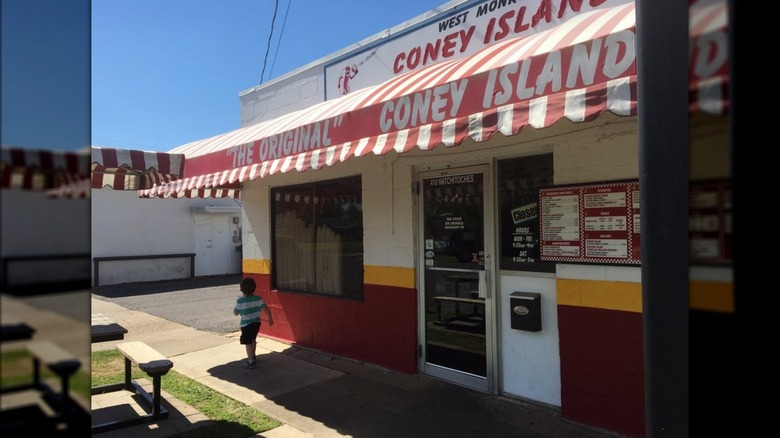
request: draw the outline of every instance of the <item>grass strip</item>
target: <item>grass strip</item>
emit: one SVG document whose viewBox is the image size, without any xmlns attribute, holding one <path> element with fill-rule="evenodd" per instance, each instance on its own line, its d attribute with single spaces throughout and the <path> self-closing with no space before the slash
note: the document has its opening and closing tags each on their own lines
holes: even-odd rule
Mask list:
<svg viewBox="0 0 780 438">
<path fill-rule="evenodd" d="M 31 354 L 24 348 L 3 351 L 0 355 L 0 387 L 7 387 L 33 383 L 33 359 Z M 91 392 L 91 381 L 90 376 L 87 371 L 80 369 L 70 378 L 69 385 L 70 390 L 77 394 L 85 400 L 89 401 Z M 41 366 L 40 371 L 42 381 L 48 381 L 59 378 L 45 366 Z"/>
</svg>

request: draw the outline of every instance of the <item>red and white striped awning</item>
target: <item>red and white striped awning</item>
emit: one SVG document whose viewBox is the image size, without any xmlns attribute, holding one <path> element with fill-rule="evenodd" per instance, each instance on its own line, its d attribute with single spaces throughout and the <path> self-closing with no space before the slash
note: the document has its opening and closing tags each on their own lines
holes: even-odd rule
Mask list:
<svg viewBox="0 0 780 438">
<path fill-rule="evenodd" d="M 117 190 L 141 190 L 177 180 L 182 176 L 185 162 L 185 158 L 183 154 L 150 151 L 130 150 L 92 146 L 92 167 L 91 188 L 102 188 L 107 187 Z"/>
<path fill-rule="evenodd" d="M 228 188 L 204 188 L 180 189 L 175 191 L 171 190 L 160 196 L 175 198 L 223 198 L 240 199 L 240 187 Z M 147 194 L 139 192 L 139 197 L 148 198 L 159 196 L 156 194 Z"/>
<path fill-rule="evenodd" d="M 637 103 L 635 43 L 636 27 L 634 2 L 580 14 L 552 29 L 528 36 L 502 41 L 465 58 L 441 62 L 423 69 L 398 76 L 386 82 L 276 119 L 184 145 L 170 151 L 187 155 L 185 178 L 140 191 L 140 197 L 181 197 L 193 190 L 234 187 L 245 181 L 293 171 L 316 170 L 367 154 L 404 153 L 414 149 L 429 150 L 441 145 L 453 148 L 469 138 L 476 142 L 486 141 L 498 132 L 507 136 L 516 135 L 528 126 L 539 129 L 551 126 L 562 118 L 575 122 L 592 121 L 606 111 L 625 116 L 636 115 Z M 719 43 L 713 44 L 712 32 L 726 34 L 726 11 L 724 0 L 699 0 L 690 24 L 695 30 L 691 81 L 692 109 L 721 114 L 726 110 L 724 89 L 727 67 L 719 52 L 727 49 Z"/>
<path fill-rule="evenodd" d="M 0 151 L 0 188 L 44 191 L 76 182 L 89 177 L 89 151 L 51 150 L 32 149 L 17 147 L 3 147 Z"/>
<path fill-rule="evenodd" d="M 46 192 L 47 197 L 51 199 L 86 199 L 91 198 L 91 178 L 87 177 L 77 181 L 59 186 L 48 190 Z"/>
<path fill-rule="evenodd" d="M 716 115 L 723 115 L 727 113 L 729 105 L 728 90 L 728 13 L 726 0 L 690 0 L 689 27 L 691 56 L 689 69 L 690 95 L 690 111 Z"/>
</svg>

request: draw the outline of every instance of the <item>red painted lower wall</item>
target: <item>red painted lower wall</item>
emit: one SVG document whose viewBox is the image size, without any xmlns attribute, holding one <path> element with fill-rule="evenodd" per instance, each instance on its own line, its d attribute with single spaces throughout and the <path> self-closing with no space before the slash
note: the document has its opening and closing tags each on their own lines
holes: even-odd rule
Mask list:
<svg viewBox="0 0 780 438">
<path fill-rule="evenodd" d="M 645 436 L 643 333 L 642 313 L 559 305 L 558 311 L 561 363 L 561 408 L 563 416 L 569 419 L 632 436 Z"/>
<path fill-rule="evenodd" d="M 273 327 L 262 326 L 261 333 L 306 347 L 411 374 L 417 373 L 417 295 L 415 289 L 373 285 L 364 285 L 364 299 L 360 301 L 270 290 L 270 275 L 244 274 L 255 279 L 258 293 L 269 305 L 274 317 Z"/>
</svg>

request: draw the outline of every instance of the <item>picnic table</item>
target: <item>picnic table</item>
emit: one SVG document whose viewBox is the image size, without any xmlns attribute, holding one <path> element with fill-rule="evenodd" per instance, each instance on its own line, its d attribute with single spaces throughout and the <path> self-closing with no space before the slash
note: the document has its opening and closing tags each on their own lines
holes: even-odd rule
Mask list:
<svg viewBox="0 0 780 438">
<path fill-rule="evenodd" d="M 35 329 L 22 320 L 18 318 L 14 315 L 9 313 L 3 312 L 2 317 L 2 327 L 0 327 L 0 340 L 3 342 L 21 340 L 28 340 L 32 338 L 35 332 Z"/>
<path fill-rule="evenodd" d="M 102 314 L 92 314 L 91 321 L 91 342 L 93 343 L 119 340 L 123 340 L 128 330 L 124 327 Z"/>
</svg>

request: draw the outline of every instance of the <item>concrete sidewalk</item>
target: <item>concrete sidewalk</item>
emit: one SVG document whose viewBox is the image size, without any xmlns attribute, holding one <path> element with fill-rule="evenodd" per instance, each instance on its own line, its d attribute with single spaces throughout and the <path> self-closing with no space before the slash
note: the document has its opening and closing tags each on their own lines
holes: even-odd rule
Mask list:
<svg viewBox="0 0 780 438">
<path fill-rule="evenodd" d="M 102 300 L 92 294 L 92 312 L 105 315 L 127 328 L 128 332 L 124 340 L 92 344 L 92 351 L 113 349 L 117 342 L 143 341 L 171 359 L 176 371 L 236 400 L 251 406 L 285 424 L 258 436 L 271 437 L 525 437 L 612 437 L 616 435 L 562 419 L 556 411 L 478 392 L 423 376 L 402 374 L 304 349 L 266 338 L 259 338 L 257 369 L 246 370 L 241 366 L 245 353 L 237 338 L 238 332 L 222 335 L 201 331 Z M 170 396 L 162 386 L 170 416 L 167 420 L 101 433 L 98 437 L 165 437 L 212 424 L 205 416 Z M 139 409 L 130 396 L 120 392 L 92 396 L 93 422 L 106 420 L 106 415 L 127 415 L 127 409 Z"/>
</svg>

